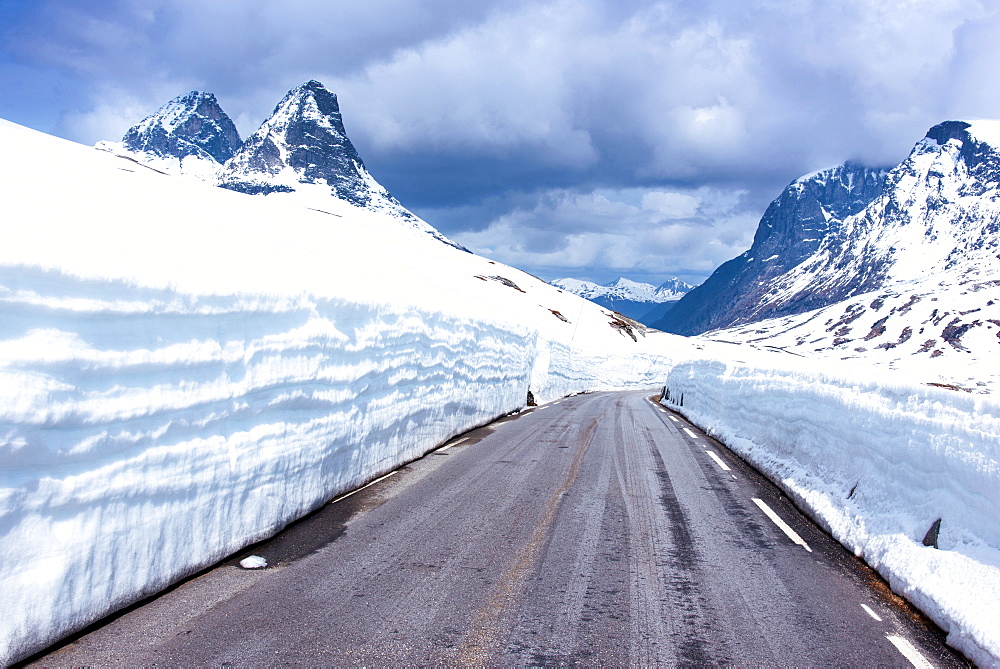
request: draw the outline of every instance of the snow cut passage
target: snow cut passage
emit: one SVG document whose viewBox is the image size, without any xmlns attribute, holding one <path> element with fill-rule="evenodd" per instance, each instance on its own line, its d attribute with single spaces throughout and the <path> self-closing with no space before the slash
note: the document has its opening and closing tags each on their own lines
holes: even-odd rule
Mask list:
<svg viewBox="0 0 1000 669">
<path fill-rule="evenodd" d="M 135 168 L 135 163 L 0 121 L 0 146 L 19 159 L 0 164 L 0 219 L 6 227 L 0 257 L 0 597 L 0 665 L 13 663 L 102 617 L 272 534 L 317 506 L 445 443 L 453 437 L 524 406 L 529 390 L 540 404 L 577 391 L 655 387 L 674 360 L 667 336 L 630 338 L 609 325 L 607 311 L 521 272 L 454 249 L 384 213 L 369 211 L 328 195 L 321 214 L 291 200 L 254 197 Z M 474 278 L 478 275 L 503 276 L 522 290 Z M 553 310 L 574 315 L 571 322 L 554 317 Z"/>
</svg>

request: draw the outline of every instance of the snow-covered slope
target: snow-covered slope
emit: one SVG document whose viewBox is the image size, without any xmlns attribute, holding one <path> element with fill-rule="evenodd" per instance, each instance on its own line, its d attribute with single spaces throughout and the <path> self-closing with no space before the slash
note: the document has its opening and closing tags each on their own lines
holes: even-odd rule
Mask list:
<svg viewBox="0 0 1000 669">
<path fill-rule="evenodd" d="M 670 305 L 683 297 L 692 287 L 676 278 L 670 279 L 659 286 L 633 281 L 623 278 L 601 285 L 588 281 L 568 278 L 551 281 L 552 285 L 590 300 L 641 322 L 649 324 L 651 313 L 661 316 Z M 666 304 L 662 310 L 656 308 Z"/>
<path fill-rule="evenodd" d="M 323 210 L 329 210 L 337 200 L 394 218 L 404 225 L 430 235 L 452 246 L 460 247 L 406 209 L 371 176 L 346 133 L 336 95 L 327 90 L 320 82 L 312 80 L 289 91 L 270 116 L 218 173 L 217 184 L 228 189 L 254 195 L 293 196 L 298 202 Z"/>
<path fill-rule="evenodd" d="M 231 158 L 242 144 L 236 127 L 219 105 L 213 94 L 193 91 L 171 100 L 154 113 L 128 130 L 120 143 L 100 142 L 96 147 L 137 161 L 154 169 L 170 174 L 190 176 L 207 181 L 212 180 L 222 164 Z"/>
<path fill-rule="evenodd" d="M 919 383 L 940 385 L 978 394 L 1000 393 L 1000 281 L 1000 277 L 954 284 L 947 277 L 931 276 L 925 281 L 911 282 L 872 292 L 813 311 L 705 333 L 704 338 L 752 345 L 830 362 L 855 361 L 868 365 L 875 371 L 895 370 Z"/>
<path fill-rule="evenodd" d="M 345 203 L 340 217 L 295 206 L 292 201 L 250 196 L 152 172 L 134 162 L 0 121 L 0 147 L 20 160 L 0 164 L 2 243 L 0 247 L 0 565 L 0 664 L 7 664 L 278 529 L 329 499 L 437 446 L 451 436 L 524 406 L 529 390 L 539 402 L 579 391 L 615 387 L 648 387 L 661 383 L 673 358 L 691 347 L 680 338 L 651 332 L 521 272 L 447 246 L 389 216 Z"/>
</svg>

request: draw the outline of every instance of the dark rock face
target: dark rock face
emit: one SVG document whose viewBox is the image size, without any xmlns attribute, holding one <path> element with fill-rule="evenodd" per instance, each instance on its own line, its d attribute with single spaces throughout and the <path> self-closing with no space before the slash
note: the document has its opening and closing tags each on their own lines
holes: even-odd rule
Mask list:
<svg viewBox="0 0 1000 669">
<path fill-rule="evenodd" d="M 751 249 L 721 266 L 702 284 L 689 292 L 652 326 L 665 331 L 688 335 L 776 316 L 803 312 L 835 301 L 833 294 L 804 293 L 778 304 L 761 305 L 762 300 L 773 287 L 771 282 L 815 254 L 823 243 L 829 244 L 838 236 L 843 219 L 862 211 L 883 192 L 888 169 L 870 168 L 850 161 L 841 166 L 812 174 L 792 182 L 768 208 L 760 221 Z M 861 293 L 863 281 L 850 288 Z"/>
<path fill-rule="evenodd" d="M 299 184 L 328 184 L 335 196 L 364 208 L 371 200 L 370 183 L 363 162 L 345 132 L 336 95 L 330 92 L 319 82 L 312 80 L 293 89 L 285 96 L 259 130 L 247 140 L 238 154 L 226 166 L 219 178 L 219 185 L 225 188 L 253 194 L 295 190 L 292 185 L 269 183 L 270 178 L 289 168 Z"/>
<path fill-rule="evenodd" d="M 971 124 L 961 121 L 946 121 L 931 128 L 926 134 L 926 138 L 935 140 L 938 145 L 943 145 L 951 139 L 958 139 L 964 142 L 968 137 L 967 131 Z"/>
<path fill-rule="evenodd" d="M 237 128 L 219 105 L 213 94 L 193 91 L 185 95 L 175 98 L 138 124 L 129 129 L 123 138 L 123 146 L 131 151 L 148 153 L 162 157 L 184 158 L 190 156 L 210 159 L 220 164 L 230 159 L 242 145 Z"/>
</svg>

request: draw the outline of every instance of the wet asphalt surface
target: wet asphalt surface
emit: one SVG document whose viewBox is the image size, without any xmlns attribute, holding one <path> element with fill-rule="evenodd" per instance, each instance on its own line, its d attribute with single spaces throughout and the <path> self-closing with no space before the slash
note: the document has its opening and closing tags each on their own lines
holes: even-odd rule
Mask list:
<svg viewBox="0 0 1000 669">
<path fill-rule="evenodd" d="M 943 633 L 887 589 L 881 579 L 796 510 L 776 488 L 718 444 L 641 393 L 592 393 L 564 399 L 473 431 L 362 490 L 327 505 L 270 540 L 247 549 L 158 596 L 111 617 L 32 660 L 32 666 L 129 665 L 274 666 L 281 665 L 625 665 L 909 666 L 923 659 L 936 666 L 965 666 L 943 643 Z M 241 570 L 237 562 L 248 555 L 264 555 L 271 565 L 263 570 Z M 768 517 L 765 506 L 800 539 L 796 542 Z"/>
</svg>

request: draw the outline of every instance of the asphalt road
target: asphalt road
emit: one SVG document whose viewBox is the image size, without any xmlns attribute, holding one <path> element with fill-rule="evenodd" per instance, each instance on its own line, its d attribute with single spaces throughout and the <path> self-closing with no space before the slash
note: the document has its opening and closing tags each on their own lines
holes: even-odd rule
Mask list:
<svg viewBox="0 0 1000 669">
<path fill-rule="evenodd" d="M 560 665 L 610 665 L 927 666 L 964 666 L 944 644 L 942 633 L 889 591 L 877 576 L 804 517 L 772 485 L 715 442 L 640 393 L 600 393 L 572 397 L 478 429 L 359 492 L 335 502 L 277 536 L 139 606 L 112 617 L 32 662 L 42 665 Z M 256 572 L 239 569 L 238 560 L 252 553 L 266 557 L 272 565 Z"/>
</svg>

